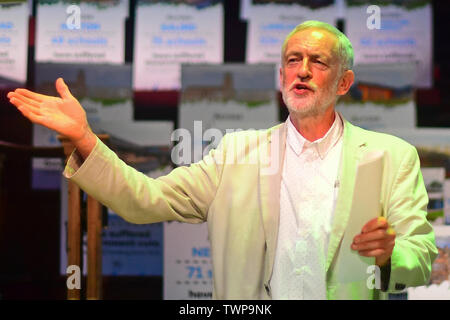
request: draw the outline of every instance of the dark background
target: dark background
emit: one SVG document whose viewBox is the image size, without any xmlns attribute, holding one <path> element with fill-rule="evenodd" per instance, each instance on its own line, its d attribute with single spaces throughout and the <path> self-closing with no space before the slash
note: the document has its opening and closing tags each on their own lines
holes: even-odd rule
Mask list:
<svg viewBox="0 0 450 320">
<path fill-rule="evenodd" d="M 31 190 L 31 162 L 29 157 L 13 153 L 6 158 L 0 171 L 0 299 L 66 299 L 66 278 L 59 275 L 60 213 L 60 198 L 59 191 Z M 434 87 L 426 90 L 417 90 L 416 94 L 418 127 L 450 127 L 450 55 L 448 17 L 450 17 L 450 2 L 443 0 L 435 0 L 433 4 L 433 39 Z M 103 277 L 103 299 L 162 299 L 162 277 Z M 239 0 L 225 0 L 225 21 L 224 56 L 225 62 L 245 62 L 245 56 L 247 24 L 239 19 Z M 135 120 L 173 120 L 176 124 L 178 92 L 166 92 L 158 94 L 135 93 Z M 6 99 L 7 90 L 0 90 L 0 140 L 26 145 L 32 145 L 32 126 Z M 126 63 L 132 63 L 134 12 L 135 0 L 130 0 L 130 16 L 126 23 Z M 30 22 L 28 81 L 27 86 L 33 90 L 34 68 L 34 53 L 35 7 Z M 287 112 L 280 102 L 280 114 L 283 119 Z M 341 23 L 343 29 L 345 33 L 345 25 Z"/>
</svg>

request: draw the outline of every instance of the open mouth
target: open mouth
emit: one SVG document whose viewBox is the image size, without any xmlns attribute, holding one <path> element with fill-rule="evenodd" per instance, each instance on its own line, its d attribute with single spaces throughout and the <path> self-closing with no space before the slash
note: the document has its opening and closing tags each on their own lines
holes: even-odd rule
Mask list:
<svg viewBox="0 0 450 320">
<path fill-rule="evenodd" d="M 312 93 L 312 89 L 307 85 L 299 83 L 298 83 L 293 87 L 293 91 L 297 94 L 304 94 L 311 91 Z"/>
</svg>

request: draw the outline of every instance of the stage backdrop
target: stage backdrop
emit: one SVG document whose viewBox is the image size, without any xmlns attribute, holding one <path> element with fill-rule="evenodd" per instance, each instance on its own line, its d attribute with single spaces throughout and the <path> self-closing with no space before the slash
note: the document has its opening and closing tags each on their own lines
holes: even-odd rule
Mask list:
<svg viewBox="0 0 450 320">
<path fill-rule="evenodd" d="M 79 1 L 75 2 L 64 0 L 38 0 L 36 18 L 36 47 L 35 60 L 38 62 L 103 63 L 119 64 L 124 63 L 125 45 L 125 21 L 129 11 L 129 0 L 111 1 Z M 74 3 L 75 7 L 69 9 Z"/>
<path fill-rule="evenodd" d="M 0 87 L 14 88 L 25 84 L 27 79 L 28 44 L 29 8 L 29 4 L 25 1 L 14 1 L 0 4 Z"/>
<path fill-rule="evenodd" d="M 133 84 L 133 89 L 137 91 L 179 90 L 181 86 L 180 81 L 181 63 L 223 63 L 223 5 L 221 0 L 190 1 L 152 0 L 138 0 L 136 7 L 135 35 L 134 44 Z"/>
</svg>

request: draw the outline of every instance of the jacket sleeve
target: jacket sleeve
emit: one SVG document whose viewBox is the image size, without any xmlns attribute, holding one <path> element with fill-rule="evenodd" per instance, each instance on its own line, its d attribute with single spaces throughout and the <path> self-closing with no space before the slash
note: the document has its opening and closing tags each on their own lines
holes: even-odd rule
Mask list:
<svg viewBox="0 0 450 320">
<path fill-rule="evenodd" d="M 179 167 L 171 171 L 168 175 L 153 179 L 147 176 L 124 163 L 117 155 L 97 138 L 97 145 L 83 163 L 75 149 L 67 163 L 63 175 L 75 183 L 83 190 L 129 222 L 140 224 L 175 220 L 191 223 L 200 223 L 206 221 L 209 207 L 214 198 L 220 179 L 222 168 L 222 142 L 216 150 L 212 150 L 202 160 L 189 166 Z"/>
<path fill-rule="evenodd" d="M 387 208 L 387 218 L 396 233 L 395 245 L 391 256 L 390 267 L 390 277 L 387 289 L 388 292 L 397 292 L 409 287 L 425 285 L 428 283 L 431 273 L 431 266 L 437 255 L 434 232 L 431 225 L 427 220 L 427 210 L 428 198 L 420 168 L 420 162 L 416 149 L 410 145 L 408 150 L 405 154 L 395 178 L 391 191 Z"/>
</svg>

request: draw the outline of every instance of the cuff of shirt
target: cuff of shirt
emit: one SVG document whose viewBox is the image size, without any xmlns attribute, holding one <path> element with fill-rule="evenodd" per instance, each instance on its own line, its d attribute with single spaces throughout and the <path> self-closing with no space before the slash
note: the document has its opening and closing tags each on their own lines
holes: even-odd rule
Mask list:
<svg viewBox="0 0 450 320">
<path fill-rule="evenodd" d="M 96 153 L 98 153 L 98 150 L 100 146 L 101 142 L 97 136 L 97 140 L 95 146 L 91 152 L 86 159 L 83 160 L 83 159 L 76 149 L 73 151 L 68 160 L 65 167 L 62 175 L 68 179 L 71 179 L 79 170 L 80 168 L 84 167 L 86 163 L 90 163 L 91 159 L 95 158 Z"/>
</svg>

